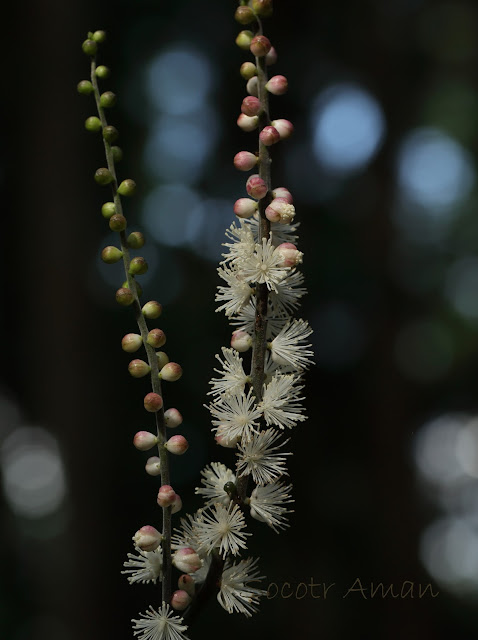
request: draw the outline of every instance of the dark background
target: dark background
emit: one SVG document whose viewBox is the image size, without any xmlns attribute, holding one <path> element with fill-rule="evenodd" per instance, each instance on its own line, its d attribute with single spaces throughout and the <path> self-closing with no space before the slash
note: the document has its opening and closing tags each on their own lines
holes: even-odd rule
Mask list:
<svg viewBox="0 0 478 640">
<path fill-rule="evenodd" d="M 290 528 L 278 536 L 254 522 L 250 554 L 261 556 L 265 583 L 335 583 L 325 601 L 302 587 L 289 599 L 262 600 L 261 613 L 250 620 L 229 616 L 213 601 L 190 637 L 290 637 L 339 639 L 472 638 L 478 630 L 477 438 L 473 418 L 477 411 L 478 343 L 476 199 L 478 20 L 477 3 L 416 0 L 316 2 L 278 2 L 265 31 L 280 52 L 274 71 L 289 77 L 289 94 L 271 101 L 272 117 L 288 117 L 296 126 L 295 137 L 274 150 L 274 184 L 289 186 L 295 197 L 308 294 L 299 313 L 313 325 L 316 363 L 307 377 L 307 421 L 292 433 L 290 473 L 296 500 Z M 244 194 L 243 178 L 232 166 L 232 156 L 253 140 L 234 125 L 245 90 L 237 68 L 248 57 L 235 46 L 234 2 L 153 1 L 108 3 L 33 1 L 11 6 L 5 29 L 2 80 L 4 91 L 1 322 L 3 361 L 0 395 L 0 438 L 3 487 L 1 502 L 0 638 L 7 640 L 68 640 L 133 637 L 129 620 L 158 600 L 158 587 L 128 585 L 120 573 L 135 529 L 154 520 L 157 480 L 143 474 L 144 457 L 130 445 L 137 428 L 148 428 L 141 405 L 147 384 L 127 376 L 128 357 L 119 347 L 122 334 L 135 330 L 131 311 L 114 306 L 114 285 L 97 258 L 109 230 L 99 211 L 105 195 L 91 180 L 96 167 L 104 165 L 100 141 L 83 129 L 84 118 L 95 113 L 90 99 L 76 94 L 76 82 L 88 76 L 88 61 L 80 48 L 88 30 L 102 28 L 109 32 L 99 60 L 113 69 L 103 87 L 117 92 L 119 101 L 109 120 L 119 128 L 124 155 L 119 177 L 134 177 L 140 188 L 125 212 L 132 227 L 142 229 L 142 209 L 149 194 L 162 185 L 186 180 L 203 205 L 198 232 L 183 200 L 170 198 L 170 216 L 182 220 L 190 243 L 149 242 L 150 277 L 145 282 L 145 299 L 157 298 L 166 305 L 159 323 L 168 336 L 167 353 L 184 367 L 184 378 L 165 389 L 168 405 L 180 408 L 191 449 L 173 464 L 173 483 L 189 512 L 200 506 L 193 493 L 202 467 L 212 459 L 228 462 L 230 454 L 215 447 L 204 405 L 216 353 L 229 342 L 230 330 L 214 304 L 221 229 L 233 222 L 232 203 Z M 187 117 L 212 143 L 191 180 L 172 150 L 151 147 L 160 169 L 147 168 L 144 160 L 157 116 L 144 82 L 152 60 L 174 48 L 199 52 L 211 72 L 206 104 Z M 359 116 L 354 126 L 337 125 L 341 156 L 333 167 L 312 143 L 320 112 L 346 87 L 368 96 L 381 114 L 382 134 L 364 161 L 347 166 L 347 131 L 351 157 L 371 139 Z M 370 583 L 392 584 L 407 597 L 370 597 Z M 419 596 L 419 586 L 430 583 L 438 597 Z M 365 590 L 344 596 L 358 577 Z"/>
</svg>

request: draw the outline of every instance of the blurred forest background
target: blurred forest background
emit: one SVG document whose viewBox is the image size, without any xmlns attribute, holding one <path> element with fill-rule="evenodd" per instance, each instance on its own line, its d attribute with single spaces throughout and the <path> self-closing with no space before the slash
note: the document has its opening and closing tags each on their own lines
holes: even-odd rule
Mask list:
<svg viewBox="0 0 478 640">
<path fill-rule="evenodd" d="M 271 116 L 289 118 L 297 128 L 293 138 L 274 149 L 273 186 L 288 186 L 295 198 L 308 291 L 299 315 L 311 321 L 317 364 L 307 377 L 308 421 L 292 433 L 291 475 L 296 499 L 290 529 L 278 535 L 257 525 L 249 553 L 261 556 L 266 585 L 290 583 L 293 597 L 265 599 L 253 620 L 228 615 L 213 601 L 191 634 L 191 638 L 298 637 L 308 640 L 475 638 L 478 631 L 478 240 L 478 6 L 474 1 L 380 0 L 329 2 L 278 1 L 265 29 L 280 57 L 271 71 L 289 77 L 289 94 L 271 100 Z M 239 149 L 254 150 L 254 137 L 235 126 L 245 88 L 237 69 L 248 56 L 233 43 L 240 27 L 234 20 L 235 1 L 121 0 L 114 2 L 32 0 L 10 5 L 4 31 L 2 161 L 2 288 L 1 321 L 3 361 L 0 391 L 0 549 L 0 638 L 7 640 L 131 639 L 130 619 L 159 599 L 154 586 L 129 586 L 120 572 L 136 528 L 152 521 L 158 481 L 142 472 L 146 456 L 132 448 L 132 436 L 144 423 L 142 399 L 147 383 L 130 379 L 120 337 L 136 329 L 131 312 L 116 306 L 113 293 L 122 281 L 120 269 L 101 265 L 98 252 L 111 241 L 100 208 L 106 194 L 91 179 L 104 160 L 100 139 L 84 130 L 84 119 L 95 113 L 91 99 L 76 94 L 77 81 L 88 77 L 88 60 L 80 48 L 88 30 L 104 29 L 109 33 L 99 59 L 113 71 L 102 87 L 118 94 L 118 105 L 108 118 L 119 130 L 124 156 L 119 173 L 138 182 L 138 195 L 126 203 L 129 225 L 146 233 L 149 273 L 142 278 L 146 298 L 160 299 L 165 308 L 158 325 L 168 334 L 167 353 L 185 368 L 182 380 L 167 387 L 167 406 L 177 406 L 186 417 L 182 430 L 192 445 L 185 457 L 173 461 L 173 485 L 184 498 L 184 513 L 200 506 L 194 491 L 201 469 L 210 460 L 230 461 L 230 453 L 214 445 L 205 404 L 216 353 L 230 340 L 230 329 L 215 307 L 216 268 L 226 227 L 233 221 L 233 201 L 245 195 L 244 176 L 233 168 L 232 158 Z M 404 587 L 408 597 L 370 597 L 371 582 Z M 299 584 L 335 583 L 325 600 Z M 429 584 L 440 595 L 419 597 L 418 587 Z M 366 590 L 343 597 L 358 577 Z"/>
</svg>

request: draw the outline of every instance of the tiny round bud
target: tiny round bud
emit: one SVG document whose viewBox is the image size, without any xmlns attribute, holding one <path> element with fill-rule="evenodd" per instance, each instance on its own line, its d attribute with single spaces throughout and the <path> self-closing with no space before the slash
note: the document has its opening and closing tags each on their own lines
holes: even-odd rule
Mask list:
<svg viewBox="0 0 478 640">
<path fill-rule="evenodd" d="M 158 443 L 158 439 L 156 435 L 152 433 L 145 431 L 140 431 L 135 434 L 133 441 L 134 446 L 139 450 L 143 451 L 147 451 L 153 447 Z"/>
<path fill-rule="evenodd" d="M 237 495 L 237 488 L 235 483 L 231 481 L 225 483 L 223 488 L 230 498 L 235 498 Z"/>
<path fill-rule="evenodd" d="M 103 65 L 101 65 L 96 68 L 95 73 L 96 76 L 101 79 L 105 79 L 110 75 L 110 71 L 109 68 Z"/>
<path fill-rule="evenodd" d="M 136 289 L 136 291 L 139 298 L 142 294 L 143 293 L 141 285 L 136 281 L 133 281 L 133 285 Z M 122 285 L 122 287 L 128 288 L 128 281 L 125 281 Z"/>
<path fill-rule="evenodd" d="M 161 471 L 160 466 L 160 458 L 156 456 L 151 456 L 153 457 L 148 458 L 147 463 L 146 461 L 145 469 L 148 474 L 152 476 L 156 476 L 160 475 Z"/>
<path fill-rule="evenodd" d="M 250 218 L 257 211 L 258 207 L 258 202 L 249 198 L 240 198 L 235 202 L 234 207 L 234 213 L 240 218 Z"/>
<path fill-rule="evenodd" d="M 101 130 L 101 121 L 98 117 L 94 116 L 93 116 L 86 118 L 85 124 L 85 128 L 89 131 L 93 132 L 97 132 Z"/>
<path fill-rule="evenodd" d="M 133 196 L 136 190 L 136 183 L 131 179 L 127 179 L 123 181 L 119 185 L 118 189 L 118 193 L 123 196 Z"/>
<path fill-rule="evenodd" d="M 243 25 L 251 24 L 256 18 L 253 11 L 249 6 L 244 5 L 237 8 L 234 16 L 236 21 Z"/>
<path fill-rule="evenodd" d="M 135 249 L 140 249 L 144 246 L 145 242 L 145 238 L 144 234 L 138 231 L 130 233 L 127 239 L 127 243 L 130 248 Z"/>
<path fill-rule="evenodd" d="M 231 339 L 231 347 L 239 352 L 245 352 L 249 350 L 252 345 L 253 340 L 249 333 L 243 330 L 237 330 L 233 332 Z"/>
<path fill-rule="evenodd" d="M 181 366 L 177 363 L 173 362 L 169 362 L 162 368 L 158 376 L 163 380 L 172 382 L 176 381 L 181 378 L 183 372 Z"/>
<path fill-rule="evenodd" d="M 104 218 L 108 219 L 112 217 L 116 212 L 116 207 L 114 203 L 115 202 L 107 202 L 102 205 L 102 207 L 101 212 Z"/>
<path fill-rule="evenodd" d="M 141 378 L 147 375 L 151 372 L 151 367 L 144 361 L 140 359 L 135 359 L 130 362 L 128 366 L 128 370 L 131 376 L 135 378 Z"/>
<path fill-rule="evenodd" d="M 98 30 L 93 33 L 92 38 L 95 42 L 100 43 L 104 42 L 106 39 L 106 32 L 102 30 Z"/>
<path fill-rule="evenodd" d="M 254 198 L 258 200 L 263 198 L 267 193 L 267 186 L 264 180 L 260 178 L 258 174 L 253 174 L 255 175 L 250 176 L 246 184 L 246 189 L 249 195 Z"/>
<path fill-rule="evenodd" d="M 128 353 L 132 353 L 137 351 L 141 347 L 142 343 L 142 338 L 140 334 L 130 333 L 125 335 L 122 339 L 121 344 L 123 350 Z"/>
<path fill-rule="evenodd" d="M 183 418 L 180 412 L 175 408 L 171 408 L 164 412 L 164 420 L 166 427 L 171 428 L 175 428 L 182 424 Z"/>
<path fill-rule="evenodd" d="M 162 308 L 161 304 L 156 301 L 149 301 L 143 306 L 142 311 L 143 315 L 148 319 L 154 319 L 158 318 L 161 314 Z"/>
<path fill-rule="evenodd" d="M 113 161 L 116 163 L 121 161 L 123 156 L 123 153 L 120 147 L 116 146 L 111 146 L 111 150 L 113 157 Z"/>
<path fill-rule="evenodd" d="M 241 109 L 242 113 L 250 117 L 259 115 L 262 110 L 262 106 L 261 103 L 257 97 L 253 96 L 246 96 L 243 100 L 241 105 Z"/>
<path fill-rule="evenodd" d="M 302 263 L 303 253 L 297 250 L 297 247 L 292 243 L 286 243 L 288 242 L 280 244 L 275 250 L 275 253 L 281 257 L 281 261 L 278 266 L 287 267 L 294 267 L 301 263 Z"/>
<path fill-rule="evenodd" d="M 192 573 L 198 570 L 202 566 L 202 562 L 194 549 L 190 547 L 184 547 L 177 550 L 172 556 L 172 562 L 174 566 L 184 573 Z"/>
<path fill-rule="evenodd" d="M 278 222 L 282 224 L 287 224 L 291 222 L 295 215 L 295 210 L 294 205 L 288 203 L 286 199 L 280 198 L 274 198 L 265 210 L 265 214 L 268 220 L 272 222 Z"/>
<path fill-rule="evenodd" d="M 142 527 L 137 531 L 133 537 L 133 540 L 136 546 L 142 550 L 147 552 L 154 551 L 160 544 L 163 538 L 162 534 L 154 527 L 149 525 L 147 525 Z"/>
<path fill-rule="evenodd" d="M 249 30 L 243 30 L 237 36 L 235 41 L 238 47 L 244 50 L 249 50 L 254 34 Z"/>
<path fill-rule="evenodd" d="M 142 275 L 146 273 L 148 269 L 148 264 L 143 257 L 138 256 L 131 259 L 130 264 L 128 271 L 130 275 Z"/>
<path fill-rule="evenodd" d="M 116 141 L 119 136 L 119 132 L 118 131 L 114 126 L 109 125 L 105 127 L 104 126 L 102 133 L 104 140 L 110 144 Z"/>
<path fill-rule="evenodd" d="M 252 8 L 256 14 L 262 17 L 268 17 L 272 15 L 273 11 L 272 0 L 252 0 Z"/>
<path fill-rule="evenodd" d="M 244 171 L 248 171 L 255 167 L 258 162 L 258 158 L 255 154 L 245 151 L 241 151 L 235 155 L 233 163 L 235 167 L 239 170 Z"/>
<path fill-rule="evenodd" d="M 158 362 L 158 366 L 160 370 L 167 364 L 169 363 L 169 358 L 167 354 L 163 351 L 160 351 L 156 353 L 156 354 Z"/>
<path fill-rule="evenodd" d="M 250 44 L 250 49 L 251 53 L 257 57 L 262 57 L 266 55 L 270 51 L 271 45 L 270 40 L 266 36 L 262 35 L 258 35 L 253 37 Z"/>
<path fill-rule="evenodd" d="M 272 197 L 275 198 L 280 198 L 285 200 L 290 203 L 288 204 L 293 204 L 293 200 L 292 195 L 288 189 L 284 187 L 277 187 L 279 188 L 275 188 L 272 192 Z"/>
<path fill-rule="evenodd" d="M 267 126 L 262 129 L 259 135 L 259 137 L 262 143 L 267 146 L 270 146 L 280 141 L 280 135 L 276 128 L 272 126 Z"/>
<path fill-rule="evenodd" d="M 160 395 L 153 392 L 149 392 L 144 398 L 144 408 L 149 412 L 157 412 L 162 408 L 163 404 L 163 400 Z"/>
<path fill-rule="evenodd" d="M 215 440 L 217 444 L 223 447 L 228 448 L 235 448 L 238 443 L 241 439 L 240 435 L 233 437 L 228 436 L 220 432 L 219 428 L 216 433 Z"/>
<path fill-rule="evenodd" d="M 164 508 L 166 508 L 172 505 L 174 501 L 176 495 L 174 489 L 169 485 L 162 485 L 158 491 L 157 500 L 158 505 Z"/>
<path fill-rule="evenodd" d="M 104 108 L 110 108 L 114 106 L 116 102 L 116 96 L 113 92 L 109 91 L 108 91 L 101 94 L 100 99 L 100 105 Z"/>
<path fill-rule="evenodd" d="M 83 42 L 82 47 L 83 52 L 87 55 L 94 56 L 97 52 L 97 44 L 94 40 L 90 39 L 88 39 Z"/>
<path fill-rule="evenodd" d="M 148 332 L 147 343 L 154 348 L 159 348 L 163 346 L 166 342 L 166 337 L 165 332 L 158 328 L 155 328 Z"/>
<path fill-rule="evenodd" d="M 122 258 L 123 254 L 121 250 L 114 246 L 107 246 L 102 250 L 101 257 L 102 261 L 108 264 L 113 264 L 117 262 Z"/>
<path fill-rule="evenodd" d="M 171 597 L 170 604 L 173 609 L 180 611 L 185 610 L 190 604 L 192 600 L 191 596 L 187 592 L 183 590 L 177 590 L 173 592 Z"/>
<path fill-rule="evenodd" d="M 248 116 L 242 112 L 237 119 L 237 124 L 243 131 L 250 132 L 256 129 L 258 125 L 259 121 L 258 116 Z"/>
<path fill-rule="evenodd" d="M 109 222 L 109 226 L 111 230 L 116 232 L 120 232 L 125 230 L 127 226 L 127 219 L 122 215 L 117 213 L 110 217 Z"/>
<path fill-rule="evenodd" d="M 258 79 L 256 75 L 248 80 L 246 87 L 248 93 L 254 97 L 258 97 Z"/>
<path fill-rule="evenodd" d="M 294 130 L 294 126 L 289 120 L 283 119 L 278 119 L 271 122 L 271 124 L 279 133 L 281 140 L 289 138 L 292 134 Z"/>
<path fill-rule="evenodd" d="M 113 181 L 113 176 L 110 171 L 106 168 L 102 167 L 102 168 L 97 169 L 95 173 L 94 178 L 97 184 L 101 186 L 105 186 L 109 184 Z"/>
<path fill-rule="evenodd" d="M 134 296 L 131 290 L 126 287 L 122 287 L 116 291 L 116 300 L 119 304 L 123 306 L 127 306 L 131 305 L 134 301 Z"/>
<path fill-rule="evenodd" d="M 188 574 L 184 574 L 179 577 L 178 581 L 178 585 L 179 589 L 184 589 L 192 598 L 195 593 L 195 585 L 194 578 Z"/>
<path fill-rule="evenodd" d="M 182 509 L 182 501 L 179 495 L 177 493 L 171 506 L 171 513 L 174 514 L 178 512 Z"/>
<path fill-rule="evenodd" d="M 94 90 L 94 88 L 91 82 L 87 80 L 83 80 L 78 83 L 77 88 L 78 93 L 82 94 L 83 95 L 87 95 L 91 94 Z"/>
<path fill-rule="evenodd" d="M 165 443 L 165 447 L 169 453 L 176 455 L 181 455 L 185 453 L 188 449 L 189 445 L 185 437 L 181 435 L 174 435 Z"/>
<path fill-rule="evenodd" d="M 240 68 L 240 73 L 242 77 L 246 80 L 250 80 L 252 78 L 257 75 L 257 67 L 253 63 L 248 61 L 243 63 Z"/>
<path fill-rule="evenodd" d="M 282 75 L 276 75 L 271 77 L 267 83 L 266 83 L 265 87 L 271 94 L 276 95 L 282 95 L 286 93 L 288 89 L 288 82 L 286 77 Z"/>
<path fill-rule="evenodd" d="M 272 46 L 271 48 L 267 54 L 265 60 L 267 66 L 270 66 L 276 63 L 278 58 L 276 49 Z"/>
</svg>

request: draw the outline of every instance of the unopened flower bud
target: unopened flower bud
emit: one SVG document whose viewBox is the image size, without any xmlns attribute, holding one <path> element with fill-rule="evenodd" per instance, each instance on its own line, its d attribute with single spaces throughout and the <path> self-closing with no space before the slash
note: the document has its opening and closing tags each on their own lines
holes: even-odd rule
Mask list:
<svg viewBox="0 0 478 640">
<path fill-rule="evenodd" d="M 135 288 L 138 296 L 141 296 L 142 294 L 142 288 L 140 284 L 136 281 L 133 281 L 133 285 Z M 128 287 L 128 283 L 126 280 L 122 285 L 122 287 Z"/>
<path fill-rule="evenodd" d="M 294 126 L 289 120 L 283 119 L 278 119 L 273 121 L 272 121 L 271 125 L 278 131 L 281 140 L 289 138 L 292 134 L 294 130 Z"/>
<path fill-rule="evenodd" d="M 163 380 L 172 382 L 176 381 L 181 378 L 182 374 L 182 370 L 181 366 L 177 363 L 173 362 L 170 362 L 164 366 L 159 373 L 159 377 Z"/>
<path fill-rule="evenodd" d="M 96 76 L 101 79 L 105 79 L 109 77 L 110 73 L 110 72 L 109 68 L 103 65 L 101 65 L 96 68 L 95 73 Z"/>
<path fill-rule="evenodd" d="M 249 218 L 254 215 L 258 208 L 258 202 L 249 198 L 240 198 L 235 202 L 234 207 L 234 213 L 240 218 Z"/>
<path fill-rule="evenodd" d="M 91 82 L 87 80 L 83 80 L 78 83 L 77 87 L 78 93 L 82 94 L 83 95 L 88 95 L 94 92 L 94 88 Z"/>
<path fill-rule="evenodd" d="M 291 222 L 295 215 L 295 210 L 294 205 L 288 203 L 286 199 L 280 198 L 274 198 L 264 212 L 268 220 L 272 222 L 278 222 L 282 224 L 287 224 Z"/>
<path fill-rule="evenodd" d="M 95 42 L 100 43 L 104 42 L 106 39 L 106 32 L 103 30 L 97 30 L 92 34 L 92 38 Z"/>
<path fill-rule="evenodd" d="M 114 180 L 113 176 L 110 171 L 106 168 L 102 167 L 102 168 L 97 169 L 94 175 L 94 178 L 97 184 L 101 186 L 105 186 L 109 184 Z"/>
<path fill-rule="evenodd" d="M 165 332 L 158 328 L 156 328 L 151 330 L 148 334 L 147 339 L 147 343 L 154 348 L 159 348 L 163 346 L 166 342 L 166 337 Z"/>
<path fill-rule="evenodd" d="M 250 132 L 256 129 L 258 125 L 259 120 L 258 116 L 248 116 L 242 112 L 237 119 L 238 126 L 244 131 Z"/>
<path fill-rule="evenodd" d="M 240 73 L 242 77 L 246 80 L 250 80 L 253 77 L 257 75 L 257 69 L 255 65 L 251 62 L 245 62 L 241 65 L 240 69 Z"/>
<path fill-rule="evenodd" d="M 175 408 L 171 408 L 166 410 L 164 414 L 164 420 L 166 427 L 171 428 L 175 428 L 182 424 L 183 418 L 180 412 Z"/>
<path fill-rule="evenodd" d="M 201 568 L 202 562 L 197 553 L 192 547 L 184 547 L 177 550 L 172 556 L 172 562 L 174 566 L 184 573 L 192 573 Z"/>
<path fill-rule="evenodd" d="M 215 440 L 217 444 L 223 447 L 228 448 L 235 448 L 238 443 L 241 439 L 240 435 L 233 437 L 228 436 L 220 432 L 219 428 L 215 436 Z"/>
<path fill-rule="evenodd" d="M 267 146 L 270 146 L 280 141 L 280 135 L 278 131 L 275 127 L 271 126 L 267 126 L 262 129 L 259 135 L 259 137 L 262 143 Z"/>
<path fill-rule="evenodd" d="M 250 50 L 253 55 L 257 57 L 262 57 L 266 55 L 270 51 L 271 47 L 270 40 L 266 36 L 262 35 L 258 35 L 253 37 L 250 44 Z"/>
<path fill-rule="evenodd" d="M 116 96 L 113 92 L 109 91 L 107 91 L 100 95 L 100 105 L 104 108 L 110 108 L 114 106 L 116 102 Z"/>
<path fill-rule="evenodd" d="M 245 5 L 244 6 L 240 6 L 236 9 L 235 16 L 234 15 L 236 21 L 243 25 L 249 24 L 256 19 L 253 10 L 249 6 Z"/>
<path fill-rule="evenodd" d="M 252 8 L 255 13 L 259 16 L 264 17 L 269 17 L 273 11 L 272 0 L 252 0 Z"/>
<path fill-rule="evenodd" d="M 149 392 L 144 398 L 144 408 L 149 412 L 157 412 L 162 408 L 163 404 L 163 400 L 160 395 L 153 392 Z"/>
<path fill-rule="evenodd" d="M 233 332 L 231 340 L 231 347 L 239 352 L 246 352 L 252 345 L 253 340 L 249 333 L 243 330 L 237 330 Z"/>
<path fill-rule="evenodd" d="M 254 34 L 249 30 L 243 30 L 237 35 L 235 42 L 241 49 L 245 50 L 249 50 Z"/>
<path fill-rule="evenodd" d="M 156 456 L 151 456 L 153 457 L 148 458 L 147 463 L 146 461 L 145 469 L 148 474 L 152 476 L 156 476 L 160 475 L 161 471 L 160 466 L 160 458 Z"/>
<path fill-rule="evenodd" d="M 102 126 L 101 121 L 97 116 L 92 116 L 87 118 L 85 122 L 85 129 L 91 132 L 96 132 L 100 131 Z"/>
<path fill-rule="evenodd" d="M 288 189 L 284 187 L 279 187 L 272 190 L 272 197 L 275 198 L 280 198 L 285 200 L 290 203 L 288 204 L 293 204 L 293 200 L 292 195 Z"/>
<path fill-rule="evenodd" d="M 141 249 L 145 243 L 145 239 L 144 234 L 138 231 L 136 231 L 129 234 L 127 238 L 127 243 L 130 248 L 135 249 Z"/>
<path fill-rule="evenodd" d="M 114 203 L 115 202 L 107 202 L 102 205 L 102 207 L 101 211 L 104 218 L 108 219 L 112 217 L 116 212 L 116 207 Z"/>
<path fill-rule="evenodd" d="M 128 366 L 128 370 L 131 376 L 136 378 L 140 378 L 145 376 L 149 374 L 152 368 L 144 361 L 140 359 L 135 359 L 130 362 Z"/>
<path fill-rule="evenodd" d="M 121 250 L 114 246 L 107 246 L 102 250 L 101 257 L 102 261 L 108 264 L 113 264 L 117 262 L 122 258 L 123 254 Z"/>
<path fill-rule="evenodd" d="M 109 226 L 111 230 L 116 232 L 120 232 L 125 230 L 127 226 L 127 221 L 125 217 L 120 214 L 116 213 L 110 217 L 109 222 Z"/>
<path fill-rule="evenodd" d="M 172 593 L 170 604 L 174 610 L 181 611 L 187 608 L 190 604 L 192 600 L 191 596 L 187 592 L 183 590 L 178 590 Z M 238 8 L 243 8 L 242 6 Z"/>
<path fill-rule="evenodd" d="M 168 356 L 164 351 L 160 351 L 156 353 L 158 364 L 159 371 L 160 370 L 170 361 Z"/>
<path fill-rule="evenodd" d="M 143 257 L 138 256 L 131 259 L 130 264 L 128 271 L 130 275 L 142 275 L 146 273 L 148 269 L 148 264 Z"/>
<path fill-rule="evenodd" d="M 122 348 L 125 352 L 132 353 L 136 351 L 141 347 L 142 343 L 142 339 L 141 335 L 133 333 L 129 333 L 124 336 L 121 343 Z"/>
<path fill-rule="evenodd" d="M 110 144 L 116 141 L 119 136 L 119 132 L 118 131 L 114 126 L 109 125 L 104 127 L 102 132 L 103 138 L 106 142 L 110 143 Z"/>
<path fill-rule="evenodd" d="M 156 435 L 152 433 L 145 431 L 139 431 L 134 435 L 133 443 L 136 448 L 141 451 L 146 451 L 157 445 L 158 439 Z"/>
<path fill-rule="evenodd" d="M 265 87 L 271 94 L 276 95 L 282 95 L 286 93 L 288 89 L 288 82 L 286 77 L 282 75 L 276 75 L 271 77 L 267 83 L 266 83 Z"/>
<path fill-rule="evenodd" d="M 116 300 L 119 304 L 123 306 L 127 306 L 131 305 L 134 301 L 134 297 L 133 293 L 128 287 L 122 287 L 116 291 Z"/>
<path fill-rule="evenodd" d="M 123 154 L 122 149 L 118 146 L 112 146 L 111 149 L 113 160 L 116 164 L 122 160 Z"/>
<path fill-rule="evenodd" d="M 158 491 L 157 500 L 158 505 L 162 507 L 166 508 L 172 505 L 174 501 L 176 494 L 173 488 L 169 485 L 162 485 Z"/>
<path fill-rule="evenodd" d="M 92 56 L 96 55 L 97 49 L 97 44 L 94 40 L 90 39 L 88 39 L 83 42 L 82 47 L 83 52 L 87 55 Z"/>
<path fill-rule="evenodd" d="M 194 578 L 187 574 L 182 574 L 178 580 L 178 585 L 179 589 L 185 590 L 192 598 L 195 593 L 195 585 Z"/>
<path fill-rule="evenodd" d="M 246 85 L 246 89 L 249 94 L 253 96 L 258 97 L 258 80 L 257 76 L 253 76 L 255 77 L 250 78 L 247 83 Z"/>
<path fill-rule="evenodd" d="M 187 450 L 189 446 L 188 442 L 184 436 L 180 435 L 174 435 L 165 443 L 165 447 L 169 453 L 176 455 L 180 455 L 184 454 Z"/>
<path fill-rule="evenodd" d="M 118 187 L 118 193 L 123 196 L 133 196 L 136 190 L 136 183 L 131 179 L 127 179 L 122 181 Z"/>
<path fill-rule="evenodd" d="M 263 198 L 267 193 L 267 186 L 264 180 L 260 178 L 258 174 L 254 174 L 247 179 L 246 187 L 247 193 L 252 197 L 258 200 Z"/>
<path fill-rule="evenodd" d="M 177 494 L 176 493 L 172 504 L 171 505 L 171 513 L 174 514 L 178 512 L 182 509 L 182 502 L 181 497 Z"/>
<path fill-rule="evenodd" d="M 245 151 L 241 151 L 235 155 L 233 163 L 235 167 L 239 170 L 244 171 L 248 171 L 255 167 L 258 162 L 258 158 L 255 154 Z"/>
<path fill-rule="evenodd" d="M 142 312 L 144 316 L 148 319 L 155 319 L 160 316 L 162 311 L 162 307 L 160 303 L 156 301 L 148 301 L 142 308 Z"/>
<path fill-rule="evenodd" d="M 271 66 L 277 62 L 277 52 L 273 45 L 267 54 L 265 60 L 267 66 Z"/>
<path fill-rule="evenodd" d="M 299 251 L 295 245 L 291 243 L 281 243 L 275 250 L 275 253 L 280 255 L 282 259 L 279 266 L 286 267 L 294 267 L 301 263 L 302 263 L 303 253 Z"/>
<path fill-rule="evenodd" d="M 253 96 L 246 96 L 243 100 L 241 106 L 241 112 L 246 115 L 250 117 L 256 116 L 260 114 L 262 110 L 262 106 L 260 101 L 257 97 Z"/>
<path fill-rule="evenodd" d="M 149 525 L 145 525 L 138 530 L 133 537 L 133 540 L 136 546 L 142 550 L 148 552 L 153 551 L 160 545 L 163 538 L 162 534 L 154 527 Z"/>
</svg>

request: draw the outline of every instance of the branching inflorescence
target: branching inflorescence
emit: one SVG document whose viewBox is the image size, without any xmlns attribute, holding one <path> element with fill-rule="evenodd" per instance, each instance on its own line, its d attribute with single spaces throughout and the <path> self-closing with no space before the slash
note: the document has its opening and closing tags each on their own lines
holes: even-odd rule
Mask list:
<svg viewBox="0 0 478 640">
<path fill-rule="evenodd" d="M 277 532 L 286 527 L 291 503 L 291 484 L 286 481 L 288 431 L 306 419 L 302 407 L 303 373 L 311 363 L 312 352 L 307 340 L 312 331 L 305 321 L 291 317 L 305 292 L 299 267 L 303 254 L 296 248 L 297 225 L 291 193 L 284 187 L 271 188 L 271 147 L 292 134 L 293 126 L 287 119 L 270 120 L 269 95 L 281 95 L 287 91 L 287 79 L 279 74 L 268 79 L 268 67 L 276 62 L 277 53 L 263 32 L 262 19 L 272 14 L 272 0 L 242 1 L 236 11 L 236 21 L 249 28 L 240 32 L 236 40 L 238 47 L 253 54 L 254 61 L 244 61 L 239 72 L 247 83 L 247 95 L 243 100 L 237 124 L 246 132 L 258 131 L 258 152 L 239 151 L 233 161 L 239 171 L 258 171 L 246 180 L 247 196 L 237 200 L 233 209 L 237 217 L 226 232 L 225 252 L 218 271 L 223 283 L 217 290 L 218 311 L 224 311 L 234 329 L 230 347 L 223 347 L 211 385 L 209 411 L 217 444 L 235 450 L 235 462 L 230 468 L 220 462 L 211 462 L 201 473 L 201 486 L 195 490 L 206 502 L 196 513 L 180 519 L 180 525 L 171 533 L 171 515 L 181 509 L 181 500 L 169 483 L 168 453 L 183 454 L 189 445 L 183 436 L 166 437 L 166 427 L 176 428 L 183 420 L 177 408 L 164 411 L 161 380 L 178 380 L 182 369 L 160 350 L 166 339 L 161 329 L 148 329 L 146 321 L 160 316 L 161 306 L 153 300 L 141 306 L 136 278 L 148 269 L 143 258 L 130 256 L 130 250 L 142 248 L 145 239 L 140 232 L 126 233 L 126 221 L 122 212 L 122 197 L 133 194 L 135 183 L 128 179 L 118 184 L 114 167 L 121 151 L 112 145 L 119 133 L 106 122 L 105 109 L 114 105 L 115 97 L 110 91 L 100 94 L 97 81 L 107 75 L 107 68 L 96 65 L 96 52 L 105 32 L 91 32 L 82 47 L 91 58 L 91 79 L 78 84 L 79 93 L 94 95 L 98 114 L 87 119 L 85 128 L 102 133 L 108 167 L 96 170 L 95 181 L 112 187 L 113 200 L 104 204 L 101 210 L 111 229 L 119 233 L 119 247 L 106 247 L 101 254 L 107 264 L 123 260 L 127 280 L 115 295 L 120 304 L 134 308 L 139 333 L 130 333 L 123 337 L 122 346 L 128 354 L 144 347 L 147 358 L 131 360 L 128 369 L 133 377 L 151 376 L 151 391 L 144 399 L 144 408 L 155 416 L 156 432 L 140 431 L 134 436 L 135 447 L 143 452 L 157 446 L 159 454 L 148 459 L 145 471 L 161 478 L 157 501 L 163 512 L 162 532 L 150 525 L 141 527 L 134 536 L 135 553 L 129 553 L 123 571 L 130 583 L 162 583 L 160 606 L 152 606 L 133 623 L 134 634 L 144 640 L 181 640 L 205 601 L 214 593 L 223 609 L 252 616 L 265 592 L 260 586 L 258 559 L 242 557 L 249 541 L 246 520 L 251 515 Z M 172 566 L 179 570 L 178 589 L 172 591 Z"/>
</svg>

